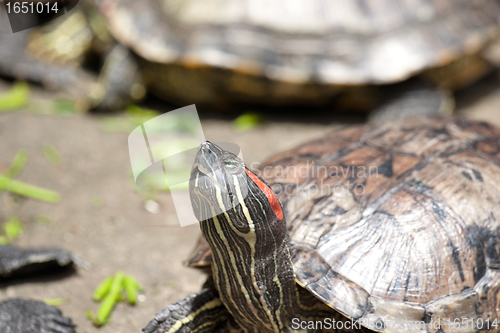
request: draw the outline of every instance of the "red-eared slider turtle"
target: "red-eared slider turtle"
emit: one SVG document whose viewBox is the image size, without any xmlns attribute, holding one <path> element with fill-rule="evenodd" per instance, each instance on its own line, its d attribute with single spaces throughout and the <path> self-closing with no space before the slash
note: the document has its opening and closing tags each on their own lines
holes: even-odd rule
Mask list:
<svg viewBox="0 0 500 333">
<path fill-rule="evenodd" d="M 258 172 L 251 171 L 234 155 L 209 142 L 200 145 L 192 171 L 190 195 L 204 238 L 188 263 L 210 270 L 212 277 L 202 291 L 170 306 L 158 314 L 143 331 L 147 333 L 232 331 L 257 332 L 318 331 L 344 326 L 338 332 L 351 331 L 356 323 L 378 332 L 459 332 L 498 331 L 500 287 L 500 221 L 500 130 L 484 122 L 441 118 L 415 118 L 403 121 L 349 127 L 275 156 L 261 166 Z"/>
<path fill-rule="evenodd" d="M 389 0 L 344 2 L 334 1 L 287 1 L 271 4 L 261 0 L 219 1 L 194 0 L 188 1 L 161 0 L 102 0 L 101 11 L 107 18 L 110 31 L 117 40 L 131 49 L 140 57 L 146 86 L 159 96 L 181 103 L 214 103 L 228 101 L 241 101 L 272 104 L 323 103 L 344 90 L 360 106 L 366 107 L 368 96 L 361 90 L 347 88 L 397 83 L 422 72 L 436 80 L 440 86 L 451 88 L 464 85 L 484 73 L 486 65 L 477 54 L 498 34 L 500 7 L 498 1 L 452 1 L 446 0 L 405 2 Z"/>
</svg>

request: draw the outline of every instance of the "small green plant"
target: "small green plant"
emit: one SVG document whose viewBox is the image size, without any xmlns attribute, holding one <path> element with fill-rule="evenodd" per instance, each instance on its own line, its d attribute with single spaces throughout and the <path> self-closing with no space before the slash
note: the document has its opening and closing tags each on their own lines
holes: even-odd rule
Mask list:
<svg viewBox="0 0 500 333">
<path fill-rule="evenodd" d="M 78 110 L 75 102 L 71 100 L 64 99 L 54 100 L 53 110 L 55 114 L 65 115 L 72 114 L 76 113 Z"/>
<path fill-rule="evenodd" d="M 233 121 L 233 125 L 237 131 L 242 132 L 248 131 L 258 126 L 263 123 L 264 119 L 262 115 L 258 113 L 252 112 L 246 112 L 238 117 Z"/>
<path fill-rule="evenodd" d="M 68 302 L 67 299 L 61 298 L 56 298 L 52 299 L 45 299 L 42 301 L 48 305 L 53 306 L 58 306 L 64 304 L 66 304 Z"/>
<path fill-rule="evenodd" d="M 0 190 L 6 190 L 10 192 L 15 193 L 19 195 L 51 203 L 56 203 L 60 201 L 60 196 L 57 192 L 32 185 L 22 182 L 14 180 L 4 176 L 0 175 Z"/>
<path fill-rule="evenodd" d="M 23 169 L 28 159 L 28 155 L 26 151 L 20 150 L 15 156 L 11 164 L 5 173 L 0 174 L 0 191 L 4 190 L 23 196 L 51 203 L 56 203 L 60 201 L 60 196 L 57 192 L 12 179 L 14 177 Z"/>
<path fill-rule="evenodd" d="M 7 171 L 2 174 L 6 177 L 12 178 L 18 175 L 24 167 L 29 157 L 27 150 L 21 149 L 16 154 L 11 164 L 7 170 Z"/>
<path fill-rule="evenodd" d="M 125 274 L 121 271 L 118 271 L 114 276 L 110 276 L 105 278 L 94 291 L 93 298 L 96 301 L 102 301 L 97 312 L 96 316 L 93 316 L 91 311 L 87 310 L 86 314 L 88 319 L 91 320 L 94 325 L 99 327 L 110 322 L 109 316 L 115 305 L 119 301 L 126 301 L 132 305 L 136 304 L 138 292 L 142 290 L 142 288 L 138 282 L 133 276 Z M 126 297 L 123 296 L 124 292 Z"/>
<path fill-rule="evenodd" d="M 104 202 L 102 198 L 96 195 L 93 195 L 90 199 L 90 203 L 96 208 L 101 208 L 104 204 Z"/>
<path fill-rule="evenodd" d="M 126 110 L 125 114 L 120 116 L 116 116 L 104 117 L 101 123 L 103 130 L 110 132 L 129 132 L 138 126 L 151 119 L 161 114 L 159 112 L 154 110 L 146 109 L 134 105 L 130 105 Z"/>
<path fill-rule="evenodd" d="M 20 81 L 16 82 L 10 90 L 1 94 L 0 95 L 0 111 L 14 110 L 20 108 L 24 106 L 28 103 L 30 95 L 30 88 L 27 82 Z"/>
<path fill-rule="evenodd" d="M 4 245 L 11 244 L 13 240 L 14 240 L 20 237 L 24 232 L 24 227 L 23 225 L 16 216 L 11 216 L 7 222 L 5 222 L 3 227 L 4 229 L 4 235 L 0 235 L 0 244 Z"/>
<path fill-rule="evenodd" d="M 52 226 L 54 224 L 51 219 L 47 216 L 41 214 L 37 214 L 36 217 L 36 222 L 43 225 L 48 226 Z"/>
<path fill-rule="evenodd" d="M 60 164 L 61 160 L 61 157 L 59 153 L 53 145 L 51 144 L 46 143 L 43 147 L 43 153 L 45 157 L 51 164 L 56 165 Z"/>
</svg>

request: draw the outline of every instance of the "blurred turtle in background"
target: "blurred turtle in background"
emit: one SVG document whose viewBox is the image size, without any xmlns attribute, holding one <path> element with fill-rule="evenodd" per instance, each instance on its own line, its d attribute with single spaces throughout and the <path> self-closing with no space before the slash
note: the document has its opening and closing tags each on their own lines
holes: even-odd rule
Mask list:
<svg viewBox="0 0 500 333">
<path fill-rule="evenodd" d="M 275 105 L 321 105 L 333 102 L 336 109 L 369 110 L 382 100 L 389 100 L 377 113 L 393 116 L 402 109 L 421 114 L 454 109 L 448 91 L 464 87 L 486 74 L 491 67 L 482 57 L 482 50 L 498 35 L 500 7 L 498 0 L 440 0 L 359 2 L 285 1 L 272 4 L 259 0 L 238 1 L 204 0 L 175 1 L 171 0 L 80 0 L 80 8 L 66 18 L 68 22 L 87 22 L 85 33 L 62 37 L 55 35 L 55 48 L 43 38 L 45 34 L 67 24 L 63 31 L 69 32 L 76 23 L 63 23 L 61 18 L 32 34 L 29 50 L 37 49 L 36 57 L 50 58 L 61 65 L 58 54 L 65 56 L 78 50 L 76 59 L 88 58 L 85 51 L 92 44 L 97 53 L 114 55 L 104 61 L 99 80 L 90 90 L 92 104 L 113 108 L 141 98 L 145 93 L 144 87 L 157 96 L 177 104 L 197 103 L 219 107 L 243 103 Z M 70 41 L 85 40 L 83 48 Z M 419 79 L 395 85 L 416 75 Z M 113 39 L 123 46 L 113 46 Z M 83 63 L 75 61 L 77 67 Z"/>
<path fill-rule="evenodd" d="M 374 86 L 398 83 L 420 73 L 430 85 L 410 83 L 396 89 L 402 98 L 406 99 L 406 91 L 424 91 L 409 96 L 417 96 L 424 107 L 429 104 L 429 95 L 440 101 L 447 100 L 446 95 L 429 86 L 455 90 L 472 82 L 488 72 L 488 65 L 481 57 L 481 50 L 498 35 L 498 20 L 500 9 L 498 1 L 398 1 L 388 0 L 373 2 L 282 1 L 274 4 L 258 0 L 236 1 L 102 0 L 101 11 L 106 16 L 112 36 L 139 55 L 146 86 L 157 95 L 181 103 L 194 103 L 255 102 L 267 104 L 319 104 L 328 102 L 337 97 L 338 108 L 370 109 L 374 104 L 373 96 L 380 94 Z"/>
</svg>

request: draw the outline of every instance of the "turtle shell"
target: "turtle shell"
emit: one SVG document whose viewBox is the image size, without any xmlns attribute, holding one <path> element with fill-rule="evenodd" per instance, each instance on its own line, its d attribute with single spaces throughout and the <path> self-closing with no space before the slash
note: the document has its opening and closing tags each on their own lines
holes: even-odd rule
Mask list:
<svg viewBox="0 0 500 333">
<path fill-rule="evenodd" d="M 150 63 L 144 70 L 150 87 L 165 96 L 194 102 L 213 101 L 227 94 L 226 98 L 254 100 L 264 96 L 274 103 L 299 100 L 316 101 L 332 96 L 339 90 L 339 86 L 392 83 L 401 81 L 427 68 L 445 65 L 462 56 L 476 53 L 498 33 L 499 2 L 488 0 L 433 0 L 403 1 L 393 0 L 371 1 L 282 1 L 271 3 L 261 0 L 192 0 L 188 1 L 166 0 L 105 0 L 100 8 L 108 19 L 110 30 L 115 37 Z"/>
<path fill-rule="evenodd" d="M 401 323 L 419 322 L 426 325 L 428 332 L 474 332 L 486 328 L 498 329 L 500 288 L 500 130 L 487 123 L 461 119 L 437 118 L 432 119 L 414 118 L 409 120 L 349 127 L 275 156 L 261 166 L 259 175 L 268 182 L 282 202 L 291 239 L 293 263 L 297 282 L 321 300 L 350 318 L 357 319 L 373 331 L 402 332 Z M 206 266 L 210 264 L 209 249 L 201 242 L 189 263 L 193 266 Z M 426 328 L 406 326 L 407 332 L 423 332 Z"/>
</svg>

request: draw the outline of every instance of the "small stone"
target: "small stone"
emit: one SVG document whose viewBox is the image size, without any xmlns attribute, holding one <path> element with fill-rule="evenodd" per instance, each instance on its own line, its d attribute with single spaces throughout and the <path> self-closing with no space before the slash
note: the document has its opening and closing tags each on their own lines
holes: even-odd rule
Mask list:
<svg viewBox="0 0 500 333">
<path fill-rule="evenodd" d="M 155 201 L 150 199 L 145 201 L 144 206 L 145 210 L 153 214 L 157 214 L 160 213 L 160 205 Z"/>
</svg>

